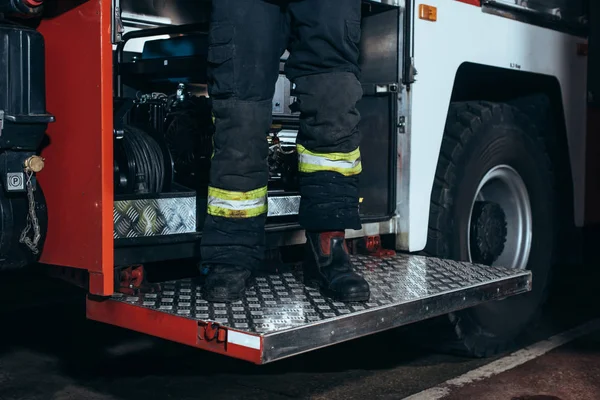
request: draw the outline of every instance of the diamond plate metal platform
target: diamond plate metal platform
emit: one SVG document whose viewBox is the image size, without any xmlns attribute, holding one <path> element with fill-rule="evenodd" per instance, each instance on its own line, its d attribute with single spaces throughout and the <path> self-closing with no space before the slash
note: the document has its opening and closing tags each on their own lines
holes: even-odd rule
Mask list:
<svg viewBox="0 0 600 400">
<path fill-rule="evenodd" d="M 196 220 L 196 196 L 178 196 L 153 199 L 121 200 L 114 201 L 113 216 L 114 229 L 113 234 L 114 239 L 160 236 L 188 233 L 193 233 L 197 231 Z M 300 195 L 287 195 L 285 196 L 269 196 L 268 201 L 268 217 L 274 217 L 298 215 L 300 200 Z"/>
<path fill-rule="evenodd" d="M 113 234 L 114 239 L 141 237 L 158 236 L 196 232 L 196 196 L 183 197 L 179 196 L 153 199 L 119 200 L 114 201 L 113 214 L 114 229 Z"/>
<path fill-rule="evenodd" d="M 371 300 L 366 303 L 342 303 L 323 296 L 318 290 L 304 286 L 300 269 L 278 275 L 258 276 L 241 301 L 230 304 L 209 303 L 202 298 L 201 288 L 190 281 L 182 281 L 163 284 L 160 292 L 131 296 L 116 294 L 106 302 L 87 301 L 89 318 L 144 332 L 261 364 L 384 330 L 404 325 L 531 290 L 531 275 L 529 271 L 521 271 L 408 255 L 399 255 L 392 258 L 382 259 L 366 256 L 353 257 L 355 268 L 371 285 Z"/>
<path fill-rule="evenodd" d="M 284 216 L 297 215 L 299 211 L 301 197 L 298 195 L 289 195 L 285 196 L 268 196 L 268 217 L 280 217 Z"/>
</svg>

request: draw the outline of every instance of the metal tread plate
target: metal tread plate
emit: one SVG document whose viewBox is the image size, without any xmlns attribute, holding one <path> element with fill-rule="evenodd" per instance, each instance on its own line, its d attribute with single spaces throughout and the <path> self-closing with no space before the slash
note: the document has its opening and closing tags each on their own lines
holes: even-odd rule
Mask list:
<svg viewBox="0 0 600 400">
<path fill-rule="evenodd" d="M 196 196 L 178 196 L 176 197 L 164 197 L 155 199 L 119 200 L 114 201 L 113 214 L 113 239 L 120 239 L 162 236 L 197 232 L 196 216 L 197 212 Z M 268 217 L 297 216 L 300 204 L 300 195 L 286 195 L 284 196 L 268 196 Z"/>
<path fill-rule="evenodd" d="M 303 285 L 300 269 L 276 275 L 258 276 L 241 301 L 229 304 L 210 303 L 202 298 L 201 288 L 188 280 L 163 284 L 160 292 L 131 296 L 116 294 L 111 298 L 115 302 L 196 321 L 201 325 L 213 322 L 227 330 L 227 343 L 248 348 L 259 353 L 251 361 L 265 363 L 336 343 L 403 325 L 490 301 L 525 292 L 531 290 L 531 275 L 529 271 L 522 271 L 409 255 L 398 255 L 391 258 L 378 258 L 367 256 L 352 256 L 355 269 L 371 284 L 371 297 L 368 303 L 341 303 L 325 297 L 317 290 Z"/>
<path fill-rule="evenodd" d="M 121 200 L 114 201 L 113 212 L 113 235 L 114 239 L 161 236 L 196 232 L 196 196 L 165 197 L 153 199 Z"/>
</svg>

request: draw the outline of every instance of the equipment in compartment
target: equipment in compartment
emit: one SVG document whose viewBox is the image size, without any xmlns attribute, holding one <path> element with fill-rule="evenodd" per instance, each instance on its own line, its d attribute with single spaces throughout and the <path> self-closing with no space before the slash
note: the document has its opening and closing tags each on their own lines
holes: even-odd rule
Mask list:
<svg viewBox="0 0 600 400">
<path fill-rule="evenodd" d="M 300 112 L 292 112 L 290 107 L 295 101 L 295 96 L 292 95 L 292 85 L 291 83 L 284 74 L 280 74 L 276 83 L 274 93 L 272 104 L 272 113 L 276 118 L 281 117 L 283 118 L 298 117 Z"/>
<path fill-rule="evenodd" d="M 155 93 L 139 95 L 135 101 L 128 118 L 130 124 L 145 130 L 153 132 L 157 140 L 163 144 L 172 161 L 174 181 L 182 185 L 199 190 L 208 187 L 208 175 L 210 167 L 210 158 L 212 154 L 212 137 L 214 130 L 209 99 L 202 96 L 196 96 L 189 93 L 185 85 L 180 84 L 176 92 L 169 95 L 161 93 Z"/>
<path fill-rule="evenodd" d="M 211 100 L 207 95 L 207 77 L 208 25 L 200 23 L 180 26 L 171 26 L 130 32 L 125 35 L 116 52 L 117 72 L 115 89 L 118 98 L 135 97 L 134 104 L 127 118 L 129 124 L 157 134 L 166 145 L 173 162 L 174 182 L 196 190 L 200 198 L 205 196 L 209 183 L 210 164 L 213 151 L 214 124 L 211 107 Z M 290 111 L 290 106 L 293 101 L 292 86 L 284 74 L 280 74 L 275 90 L 273 105 L 274 126 L 271 132 L 265 132 L 265 146 L 269 147 L 267 166 L 269 173 L 269 195 L 288 195 L 299 191 L 296 180 L 297 160 L 295 140 L 299 117 Z M 126 54 L 125 45 L 129 40 L 144 40 L 141 53 Z"/>
<path fill-rule="evenodd" d="M 155 138 L 148 133 L 138 128 L 127 125 L 124 129 L 124 134 L 122 138 L 116 140 L 114 151 L 115 193 L 120 194 L 157 194 L 162 192 L 165 186 L 165 182 L 169 177 L 166 173 L 166 161 L 163 151 Z"/>
<path fill-rule="evenodd" d="M 180 183 L 198 190 L 208 186 L 209 179 L 210 161 L 213 151 L 213 141 L 214 127 L 209 98 L 191 95 L 185 91 L 185 87 L 180 85 L 175 96 L 176 99 L 169 108 L 164 122 L 165 128 L 165 138 L 174 160 L 176 179 Z"/>
<path fill-rule="evenodd" d="M 267 138 L 269 146 L 268 164 L 269 170 L 269 179 L 272 188 L 275 187 L 285 190 L 298 190 L 298 178 L 297 167 L 298 157 L 295 143 L 297 132 L 292 130 L 274 129 Z"/>
<path fill-rule="evenodd" d="M 156 93 L 138 95 L 129 114 L 128 123 L 159 136 L 159 141 L 164 141 L 173 162 L 175 182 L 203 193 L 209 185 L 210 163 L 213 151 L 213 141 L 214 127 L 210 98 L 189 93 L 187 85 L 178 84 L 176 92 L 170 94 Z M 276 190 L 293 191 L 297 190 L 297 156 L 295 144 L 297 130 L 292 122 L 285 126 L 274 124 L 271 130 L 266 136 L 266 144 L 269 148 L 268 162 L 270 189 Z"/>
<path fill-rule="evenodd" d="M 113 212 L 114 236 L 116 247 L 128 247 L 115 256 L 116 263 L 139 262 L 147 261 L 143 243 L 138 243 L 137 239 L 149 239 L 170 236 L 187 243 L 194 242 L 198 224 L 197 207 L 197 194 L 182 178 L 176 183 L 176 170 L 187 171 L 183 167 L 188 159 L 181 152 L 181 148 L 195 156 L 194 136 L 204 133 L 198 131 L 188 132 L 191 138 L 185 144 L 184 131 L 175 127 L 179 119 L 187 113 L 195 113 L 196 98 L 192 99 L 184 91 L 184 87 L 180 85 L 180 90 L 172 95 L 154 93 L 138 96 L 135 100 L 115 99 L 115 104 L 121 104 L 115 116 L 116 131 L 114 151 L 115 197 Z M 157 257 L 161 260 L 173 256 L 169 253 Z M 154 246 L 159 242 L 146 242 L 145 246 Z M 182 239 L 180 235 L 189 235 L 187 239 Z"/>
<path fill-rule="evenodd" d="M 35 174 L 44 168 L 44 159 L 37 155 L 43 142 L 48 124 L 54 121 L 54 117 L 46 111 L 45 90 L 45 63 L 44 40 L 41 34 L 32 29 L 9 22 L 4 20 L 0 27 L 2 61 L 0 63 L 0 85 L 3 89 L 0 98 L 0 202 L 0 231 L 2 235 L 0 242 L 0 271 L 22 267 L 37 261 L 46 237 L 48 219 L 45 199 L 41 189 L 38 185 Z M 0 1 L 0 12 L 10 12 L 28 13 L 27 2 L 19 0 Z"/>
</svg>

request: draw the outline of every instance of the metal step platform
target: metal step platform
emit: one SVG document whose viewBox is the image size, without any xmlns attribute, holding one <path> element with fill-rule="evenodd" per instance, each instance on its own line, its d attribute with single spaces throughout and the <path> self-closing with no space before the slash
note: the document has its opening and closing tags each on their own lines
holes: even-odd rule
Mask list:
<svg viewBox="0 0 600 400">
<path fill-rule="evenodd" d="M 275 275 L 257 276 L 254 283 L 247 291 L 243 300 L 229 304 L 210 303 L 202 298 L 201 288 L 188 280 L 166 283 L 156 292 L 130 296 L 119 293 L 106 300 L 87 299 L 87 315 L 89 319 L 111 324 L 259 364 L 263 364 L 356 338 L 408 324 L 451 312 L 530 291 L 532 277 L 529 271 L 515 270 L 409 255 L 398 255 L 388 258 L 378 258 L 370 256 L 352 256 L 355 267 L 371 285 L 371 297 L 368 303 L 341 303 L 325 297 L 317 290 L 302 284 L 301 269 Z"/>
</svg>

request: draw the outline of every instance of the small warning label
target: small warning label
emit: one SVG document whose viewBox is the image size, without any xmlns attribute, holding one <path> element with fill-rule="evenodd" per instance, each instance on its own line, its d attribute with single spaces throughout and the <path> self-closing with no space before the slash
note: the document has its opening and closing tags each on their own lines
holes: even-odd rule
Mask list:
<svg viewBox="0 0 600 400">
<path fill-rule="evenodd" d="M 21 172 L 17 172 L 19 173 L 7 173 L 7 190 L 10 191 L 21 191 L 25 190 L 25 174 Z"/>
</svg>

